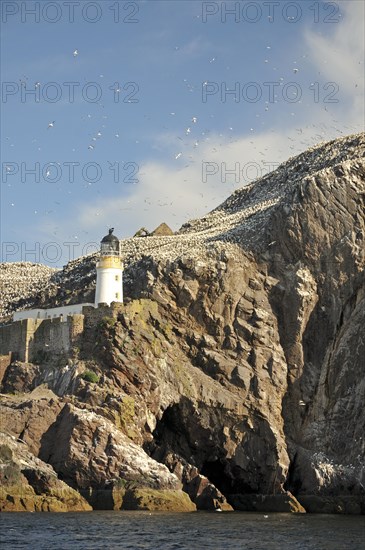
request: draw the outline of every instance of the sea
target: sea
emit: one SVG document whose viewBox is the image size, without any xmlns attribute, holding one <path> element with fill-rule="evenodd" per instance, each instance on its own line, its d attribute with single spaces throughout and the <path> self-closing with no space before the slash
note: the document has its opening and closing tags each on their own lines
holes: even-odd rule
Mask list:
<svg viewBox="0 0 365 550">
<path fill-rule="evenodd" d="M 28 549 L 43 550 L 90 550 L 94 549 L 151 550 L 290 550 L 365 550 L 365 516 L 290 514 L 227 512 L 208 512 L 180 513 L 112 511 L 95 511 L 88 513 L 0 513 L 0 550 Z"/>
</svg>

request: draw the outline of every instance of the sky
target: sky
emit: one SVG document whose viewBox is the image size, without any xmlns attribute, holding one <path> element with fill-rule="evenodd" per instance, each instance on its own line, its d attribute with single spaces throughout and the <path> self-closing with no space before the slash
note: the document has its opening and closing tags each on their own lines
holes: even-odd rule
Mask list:
<svg viewBox="0 0 365 550">
<path fill-rule="evenodd" d="M 280 163 L 318 143 L 364 130 L 364 4 L 361 0 L 319 1 L 230 1 L 201 2 L 197 0 L 95 1 L 1 1 L 1 30 L 1 261 L 34 261 L 56 267 L 96 249 L 110 226 L 119 238 L 129 238 L 143 226 L 151 231 L 164 221 L 175 231 L 189 219 L 200 217 L 216 207 L 234 191 L 277 167 Z"/>
</svg>

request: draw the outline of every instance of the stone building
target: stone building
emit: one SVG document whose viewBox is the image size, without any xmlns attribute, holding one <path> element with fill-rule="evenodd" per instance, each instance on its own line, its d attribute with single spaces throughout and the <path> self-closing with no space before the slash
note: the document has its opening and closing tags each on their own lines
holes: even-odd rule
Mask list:
<svg viewBox="0 0 365 550">
<path fill-rule="evenodd" d="M 95 298 L 95 303 L 84 303 L 45 309 L 34 309 L 18 311 L 13 314 L 13 322 L 0 327 L 0 358 L 2 367 L 15 360 L 26 362 L 36 361 L 50 353 L 57 355 L 70 355 L 78 345 L 80 337 L 86 328 L 95 324 L 104 316 L 115 316 L 115 305 L 123 303 L 123 263 L 121 259 L 119 239 L 113 235 L 113 229 L 109 229 L 109 234 L 102 238 L 99 259 L 96 265 L 97 276 Z"/>
</svg>

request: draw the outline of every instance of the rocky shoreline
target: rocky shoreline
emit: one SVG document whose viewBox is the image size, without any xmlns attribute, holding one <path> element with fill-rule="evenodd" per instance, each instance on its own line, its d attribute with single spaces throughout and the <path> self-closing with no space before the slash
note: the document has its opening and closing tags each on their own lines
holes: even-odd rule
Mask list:
<svg viewBox="0 0 365 550">
<path fill-rule="evenodd" d="M 143 509 L 148 510 L 228 510 L 364 514 L 365 510 L 365 418 L 363 400 L 365 394 L 364 343 L 361 332 L 365 322 L 365 236 L 365 134 L 359 134 L 317 146 L 280 166 L 275 172 L 236 192 L 206 217 L 187 223 L 175 236 L 131 238 L 121 242 L 125 259 L 125 303 L 111 308 L 94 323 L 87 324 L 78 344 L 67 356 L 47 351 L 33 364 L 14 361 L 4 370 L 0 411 L 4 435 L 0 441 L 1 475 L 4 482 L 1 510 Z M 4 317 L 20 307 L 42 307 L 91 301 L 95 287 L 95 256 L 71 261 L 63 270 L 48 274 L 41 290 L 31 291 L 20 300 L 21 290 L 2 296 Z M 4 282 L 9 268 L 2 268 Z"/>
</svg>

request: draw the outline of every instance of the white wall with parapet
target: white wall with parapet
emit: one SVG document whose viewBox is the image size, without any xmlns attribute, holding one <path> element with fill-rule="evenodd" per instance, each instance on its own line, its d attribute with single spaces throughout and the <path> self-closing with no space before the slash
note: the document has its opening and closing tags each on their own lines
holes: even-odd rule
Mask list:
<svg viewBox="0 0 365 550">
<path fill-rule="evenodd" d="M 18 311 L 13 314 L 13 321 L 17 321 L 30 318 L 35 319 L 47 319 L 60 317 L 62 315 L 65 321 L 67 320 L 67 316 L 70 315 L 82 314 L 82 309 L 86 306 L 90 306 L 94 307 L 94 304 L 90 303 L 83 303 L 47 309 L 37 309 Z"/>
</svg>

